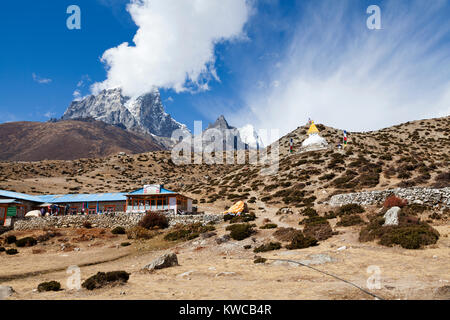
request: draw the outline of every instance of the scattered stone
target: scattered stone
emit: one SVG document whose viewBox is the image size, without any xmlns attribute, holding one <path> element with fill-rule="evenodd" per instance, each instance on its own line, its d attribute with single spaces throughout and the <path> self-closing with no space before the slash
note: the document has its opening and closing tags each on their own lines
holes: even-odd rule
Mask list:
<svg viewBox="0 0 450 320">
<path fill-rule="evenodd" d="M 276 215 L 292 214 L 293 214 L 293 210 L 290 208 L 287 207 L 279 209 L 276 213 Z"/>
<path fill-rule="evenodd" d="M 217 274 L 216 273 L 215 277 L 226 276 L 232 276 L 236 274 L 235 272 L 221 272 Z"/>
<path fill-rule="evenodd" d="M 0 300 L 6 299 L 7 298 L 11 296 L 12 296 L 13 293 L 15 293 L 14 289 L 10 286 L 0 286 Z"/>
<path fill-rule="evenodd" d="M 296 267 L 300 266 L 297 264 L 292 262 L 280 260 L 276 260 L 272 262 L 271 265 L 276 266 L 283 266 Z"/>
<path fill-rule="evenodd" d="M 304 260 L 300 260 L 301 263 L 307 265 L 319 265 L 327 263 L 336 262 L 337 260 L 327 254 L 312 254 L 307 256 L 310 259 Z"/>
<path fill-rule="evenodd" d="M 78 248 L 74 248 L 74 252 L 75 251 L 79 252 L 81 249 L 77 247 Z"/>
<path fill-rule="evenodd" d="M 227 235 L 222 236 L 216 239 L 216 243 L 219 244 L 221 244 L 227 242 L 232 238 L 227 234 Z"/>
<path fill-rule="evenodd" d="M 336 250 L 338 251 L 342 251 L 347 249 L 347 247 L 345 246 L 341 246 L 343 247 L 340 247 Z"/>
<path fill-rule="evenodd" d="M 204 239 L 206 239 L 217 235 L 217 233 L 215 232 L 208 232 L 204 233 L 200 236 Z"/>
<path fill-rule="evenodd" d="M 393 207 L 389 209 L 384 216 L 385 220 L 385 222 L 383 226 L 398 226 L 399 220 L 398 221 L 398 216 L 401 210 L 401 208 L 399 207 Z"/>
<path fill-rule="evenodd" d="M 166 268 L 179 265 L 178 262 L 177 255 L 174 253 L 167 253 L 154 260 L 149 264 L 144 267 L 143 270 L 150 271 Z"/>
<path fill-rule="evenodd" d="M 190 279 L 189 276 L 195 272 L 195 270 L 191 270 L 186 272 L 185 272 L 181 274 L 177 275 L 177 277 L 182 278 L 186 278 Z"/>
</svg>

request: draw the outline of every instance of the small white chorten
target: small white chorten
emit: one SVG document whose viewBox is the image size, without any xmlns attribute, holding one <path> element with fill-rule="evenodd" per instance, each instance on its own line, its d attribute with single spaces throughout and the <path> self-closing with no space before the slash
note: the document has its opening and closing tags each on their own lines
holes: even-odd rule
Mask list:
<svg viewBox="0 0 450 320">
<path fill-rule="evenodd" d="M 319 131 L 313 121 L 311 121 L 311 125 L 307 133 L 308 134 L 308 138 L 303 141 L 301 148 L 301 152 L 314 151 L 328 148 L 328 144 L 325 138 L 324 138 L 319 135 Z"/>
</svg>

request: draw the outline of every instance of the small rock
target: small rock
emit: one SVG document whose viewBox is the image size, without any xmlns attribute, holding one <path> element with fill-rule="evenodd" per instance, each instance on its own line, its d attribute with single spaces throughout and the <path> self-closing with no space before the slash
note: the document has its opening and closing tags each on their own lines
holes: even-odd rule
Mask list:
<svg viewBox="0 0 450 320">
<path fill-rule="evenodd" d="M 178 262 L 177 255 L 174 253 L 167 253 L 169 254 L 165 254 L 154 260 L 149 264 L 144 267 L 143 270 L 152 271 L 154 270 L 166 268 L 179 265 Z"/>
<path fill-rule="evenodd" d="M 347 247 L 345 246 L 341 246 L 343 247 L 340 247 L 336 250 L 338 251 L 342 251 L 347 249 Z"/>
<path fill-rule="evenodd" d="M 217 269 L 214 267 L 209 267 L 208 270 L 209 270 L 213 271 Z"/>
<path fill-rule="evenodd" d="M 439 257 L 437 255 L 433 255 L 433 259 L 437 259 Z"/>
<path fill-rule="evenodd" d="M 73 250 L 78 252 L 82 249 L 78 248 L 74 248 L 75 249 Z"/>
<path fill-rule="evenodd" d="M 399 207 L 393 207 L 389 209 L 384 216 L 385 220 L 385 222 L 383 226 L 397 226 L 399 222 L 398 219 L 398 215 L 401 210 L 401 208 Z"/>
<path fill-rule="evenodd" d="M 6 299 L 6 298 L 11 296 L 15 291 L 14 290 L 11 286 L 0 286 L 0 300 Z"/>
<path fill-rule="evenodd" d="M 216 273 L 215 277 L 226 276 L 231 276 L 237 274 L 234 272 L 221 272 L 217 274 Z"/>
<path fill-rule="evenodd" d="M 192 270 L 185 272 L 181 274 L 180 274 L 176 276 L 180 278 L 184 278 L 188 277 L 195 272 L 195 270 Z"/>
<path fill-rule="evenodd" d="M 214 232 L 207 232 L 205 233 L 204 233 L 200 236 L 204 239 L 206 239 L 214 236 L 218 234 Z"/>
<path fill-rule="evenodd" d="M 277 260 L 273 262 L 272 261 L 271 265 L 276 266 L 283 266 L 296 267 L 300 266 L 297 264 L 292 262 L 280 260 Z"/>
<path fill-rule="evenodd" d="M 229 241 L 232 238 L 228 235 L 223 235 L 223 236 L 216 239 L 216 243 L 219 244 L 221 244 Z"/>
</svg>

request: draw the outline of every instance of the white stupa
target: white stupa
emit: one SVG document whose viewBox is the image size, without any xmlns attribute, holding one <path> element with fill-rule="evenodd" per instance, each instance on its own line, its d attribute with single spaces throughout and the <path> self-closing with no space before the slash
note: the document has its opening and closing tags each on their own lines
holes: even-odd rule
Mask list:
<svg viewBox="0 0 450 320">
<path fill-rule="evenodd" d="M 324 138 L 319 135 L 319 131 L 313 121 L 311 121 L 311 125 L 307 133 L 308 134 L 308 138 L 303 141 L 300 152 L 316 151 L 319 150 L 326 149 L 328 148 L 328 144 L 325 138 Z"/>
</svg>

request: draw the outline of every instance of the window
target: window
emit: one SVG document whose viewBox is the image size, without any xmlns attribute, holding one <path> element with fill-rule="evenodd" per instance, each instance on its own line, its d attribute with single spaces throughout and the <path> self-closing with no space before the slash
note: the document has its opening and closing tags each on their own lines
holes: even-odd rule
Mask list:
<svg viewBox="0 0 450 320">
<path fill-rule="evenodd" d="M 162 199 L 158 199 L 157 202 L 157 209 L 162 209 L 162 203 L 163 205 Z"/>
</svg>

